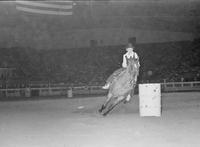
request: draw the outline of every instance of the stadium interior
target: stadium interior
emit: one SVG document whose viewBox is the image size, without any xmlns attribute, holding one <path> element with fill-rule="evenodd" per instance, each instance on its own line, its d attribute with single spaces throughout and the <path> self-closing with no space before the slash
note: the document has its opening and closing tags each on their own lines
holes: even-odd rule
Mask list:
<svg viewBox="0 0 200 147">
<path fill-rule="evenodd" d="M 1 2 L 1 10 L 0 29 L 1 35 L 0 40 L 0 58 L 1 88 L 5 87 L 5 83 L 12 83 L 13 87 L 19 87 L 31 81 L 49 82 L 56 83 L 65 83 L 71 85 L 103 85 L 107 77 L 115 70 L 121 66 L 122 56 L 125 52 L 125 46 L 130 38 L 136 38 L 136 51 L 139 55 L 141 64 L 139 82 L 163 82 L 164 78 L 167 81 L 190 81 L 199 80 L 200 76 L 199 58 L 200 54 L 199 31 L 199 16 L 198 1 L 189 1 L 185 0 L 165 2 L 161 0 L 157 1 L 128 1 L 124 2 L 108 0 L 104 1 L 97 1 L 73 1 L 72 15 L 68 16 L 50 15 L 35 14 L 18 10 L 18 5 L 14 2 Z M 24 6 L 20 2 L 19 6 Z"/>
<path fill-rule="evenodd" d="M 16 0 L 14 1 L 0 1 L 0 147 L 134 147 L 200 147 L 200 70 L 200 0 L 61 0 L 38 0 L 34 1 L 28 0 Z M 136 64 L 130 63 L 118 80 L 107 89 L 101 89 L 108 77 L 116 70 L 122 67 L 122 59 L 129 41 L 134 45 L 141 65 L 136 86 L 133 77 Z"/>
</svg>

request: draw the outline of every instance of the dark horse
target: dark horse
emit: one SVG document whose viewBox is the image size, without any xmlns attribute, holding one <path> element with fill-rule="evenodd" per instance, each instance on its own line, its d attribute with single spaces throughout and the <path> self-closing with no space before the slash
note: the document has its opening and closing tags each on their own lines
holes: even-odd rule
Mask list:
<svg viewBox="0 0 200 147">
<path fill-rule="evenodd" d="M 120 74 L 115 78 L 114 79 L 110 85 L 109 90 L 106 101 L 99 110 L 99 112 L 103 114 L 105 116 L 117 105 L 122 102 L 124 102 L 126 101 L 126 97 L 131 94 L 131 91 L 134 90 L 136 82 L 135 80 L 135 76 L 137 76 L 137 71 L 138 69 L 137 62 L 134 58 L 130 58 L 129 60 L 128 58 L 128 67 L 123 70 L 122 70 Z M 109 106 L 108 104 L 112 101 L 112 102 Z"/>
</svg>

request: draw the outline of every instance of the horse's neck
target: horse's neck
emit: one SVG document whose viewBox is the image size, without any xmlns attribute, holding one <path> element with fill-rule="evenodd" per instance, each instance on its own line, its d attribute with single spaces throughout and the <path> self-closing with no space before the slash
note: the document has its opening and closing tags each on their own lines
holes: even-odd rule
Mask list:
<svg viewBox="0 0 200 147">
<path fill-rule="evenodd" d="M 127 71 L 128 73 L 133 74 L 135 73 L 137 69 L 136 68 L 136 64 L 135 66 L 136 62 L 133 60 L 134 59 L 130 60 L 128 64 Z"/>
</svg>

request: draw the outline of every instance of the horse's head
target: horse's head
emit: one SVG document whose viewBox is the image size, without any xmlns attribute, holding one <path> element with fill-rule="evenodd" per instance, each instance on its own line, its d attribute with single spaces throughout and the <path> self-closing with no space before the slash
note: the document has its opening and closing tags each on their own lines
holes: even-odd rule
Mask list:
<svg viewBox="0 0 200 147">
<path fill-rule="evenodd" d="M 128 60 L 128 64 L 127 69 L 130 74 L 134 74 L 138 69 L 138 63 L 137 59 L 133 58 L 129 58 Z"/>
</svg>

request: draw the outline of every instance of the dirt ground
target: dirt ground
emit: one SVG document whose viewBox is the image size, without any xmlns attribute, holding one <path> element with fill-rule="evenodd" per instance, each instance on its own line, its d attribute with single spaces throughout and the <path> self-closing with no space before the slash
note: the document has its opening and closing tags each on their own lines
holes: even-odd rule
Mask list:
<svg viewBox="0 0 200 147">
<path fill-rule="evenodd" d="M 175 147 L 179 146 L 184 147 L 200 147 L 200 92 L 191 92 L 187 93 L 166 93 L 162 94 L 162 113 L 161 117 L 140 117 L 139 112 L 138 95 L 129 104 L 122 104 L 113 110 L 108 116 L 104 117 L 98 114 L 98 109 L 104 101 L 106 97 L 93 97 L 81 99 L 82 98 L 67 99 L 67 98 L 51 100 L 20 101 L 0 102 L 0 147 L 147 147 Z M 81 109 L 78 109 L 79 106 L 85 106 Z"/>
</svg>

